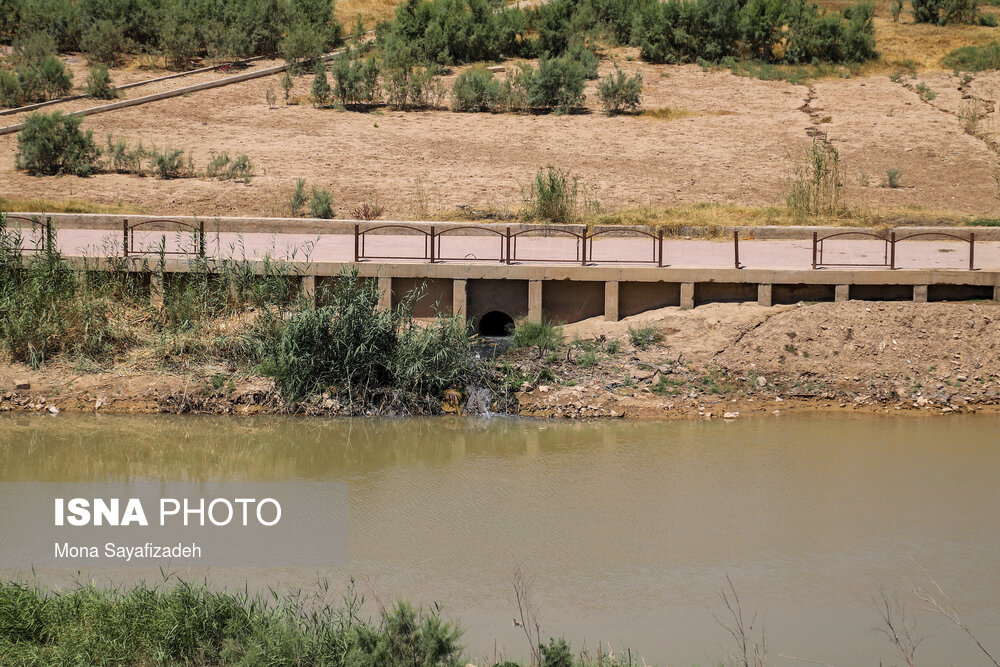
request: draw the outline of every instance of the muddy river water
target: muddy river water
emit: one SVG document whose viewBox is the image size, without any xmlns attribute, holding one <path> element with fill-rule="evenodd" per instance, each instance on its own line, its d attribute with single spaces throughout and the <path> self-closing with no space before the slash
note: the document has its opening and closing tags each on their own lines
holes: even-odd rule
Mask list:
<svg viewBox="0 0 1000 667">
<path fill-rule="evenodd" d="M 0 416 L 0 481 L 172 480 L 339 481 L 348 484 L 350 501 L 350 561 L 347 567 L 185 570 L 177 573 L 227 586 L 308 588 L 323 578 L 340 591 L 352 577 L 369 600 L 401 598 L 426 605 L 437 602 L 462 625 L 472 658 L 502 654 L 524 659 L 529 651 L 520 629 L 514 626 L 513 570 L 520 568 L 529 583 L 544 635 L 565 635 L 575 646 L 628 646 L 650 664 L 717 664 L 733 651 L 732 641 L 713 617 L 725 614 L 718 594 L 730 576 L 746 611 L 764 621 L 770 664 L 810 664 L 786 656 L 836 665 L 900 664 L 883 634 L 872 601 L 882 588 L 901 601 L 924 640 L 916 653 L 923 664 L 986 665 L 970 638 L 922 605 L 912 591 L 940 585 L 984 644 L 1000 655 L 1000 418 L 969 416 L 933 419 L 813 414 L 748 420 L 668 423 L 563 423 L 508 419 L 319 419 L 116 416 Z M 123 567 L 82 573 L 98 580 L 120 582 L 158 573 Z M 77 575 L 59 570 L 40 570 L 38 576 L 58 583 Z"/>
</svg>

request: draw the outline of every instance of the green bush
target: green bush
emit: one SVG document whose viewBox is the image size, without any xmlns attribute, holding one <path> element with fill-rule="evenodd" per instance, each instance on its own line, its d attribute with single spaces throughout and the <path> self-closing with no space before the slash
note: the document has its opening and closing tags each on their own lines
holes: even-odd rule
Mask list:
<svg viewBox="0 0 1000 667">
<path fill-rule="evenodd" d="M 977 24 L 979 19 L 978 0 L 912 0 L 914 21 L 918 23 L 930 23 L 942 26 L 951 23 Z"/>
<path fill-rule="evenodd" d="M 464 72 L 457 77 L 453 85 L 451 109 L 458 112 L 477 112 L 496 111 L 503 101 L 503 88 L 499 81 L 494 77 L 493 73 L 484 67 L 476 67 Z"/>
<path fill-rule="evenodd" d="M 310 215 L 314 218 L 327 219 L 333 218 L 334 214 L 333 205 L 333 198 L 327 189 L 313 187 L 311 193 L 309 204 Z"/>
<path fill-rule="evenodd" d="M 119 91 L 111 85 L 111 78 L 107 67 L 103 65 L 98 65 L 90 67 L 86 81 L 86 87 L 85 92 L 87 96 L 97 99 L 107 100 L 116 99 L 119 95 Z"/>
<path fill-rule="evenodd" d="M 327 70 L 324 62 L 320 61 L 316 63 L 314 77 L 311 92 L 312 99 L 315 106 L 324 106 L 328 103 L 331 93 L 331 89 L 327 77 Z"/>
<path fill-rule="evenodd" d="M 306 179 L 300 178 L 296 180 L 295 187 L 289 201 L 290 210 L 293 216 L 298 216 L 309 199 L 305 192 Z"/>
<path fill-rule="evenodd" d="M 895 189 L 899 187 L 899 182 L 901 174 L 897 168 L 889 168 L 886 172 L 886 183 L 887 187 Z"/>
<path fill-rule="evenodd" d="M 119 26 L 114 21 L 103 19 L 95 22 L 83 33 L 81 45 L 82 49 L 91 63 L 106 65 L 118 65 L 122 60 L 124 55 L 129 49 L 126 41 Z"/>
<path fill-rule="evenodd" d="M 1000 69 L 1000 43 L 993 42 L 980 46 L 967 46 L 956 49 L 947 54 L 942 61 L 943 66 L 956 70 L 974 72 Z"/>
<path fill-rule="evenodd" d="M 631 76 L 627 76 L 622 70 L 616 67 L 615 72 L 609 74 L 598 83 L 598 93 L 605 111 L 612 115 L 636 111 L 641 103 L 642 79 L 641 73 L 637 72 Z"/>
<path fill-rule="evenodd" d="M 394 22 L 378 29 L 378 39 L 381 50 L 386 51 L 386 42 L 400 42 L 411 47 L 418 61 L 448 65 L 497 60 L 501 58 L 528 55 L 528 44 L 525 38 L 529 27 L 526 12 L 515 7 L 505 7 L 489 0 L 412 0 L 398 5 Z"/>
<path fill-rule="evenodd" d="M 211 157 L 206 168 L 206 176 L 223 180 L 240 180 L 247 184 L 251 181 L 253 174 L 253 167 L 249 155 L 241 154 L 232 160 L 227 152 L 222 152 Z"/>
<path fill-rule="evenodd" d="M 639 325 L 635 326 L 629 326 L 628 331 L 629 339 L 632 345 L 637 348 L 642 350 L 646 349 L 651 345 L 660 342 L 663 338 L 663 334 L 660 328 L 655 325 Z"/>
<path fill-rule="evenodd" d="M 150 153 L 150 171 L 159 178 L 167 180 L 194 176 L 193 164 L 190 155 L 186 165 L 184 159 L 184 150 L 167 148 L 162 151 L 154 148 Z"/>
<path fill-rule="evenodd" d="M 323 306 L 305 310 L 292 317 L 283 334 L 274 365 L 275 382 L 285 399 L 291 402 L 329 390 L 360 404 L 383 399 L 410 405 L 436 400 L 444 390 L 465 384 L 478 374 L 471 335 L 460 318 L 440 318 L 427 325 L 418 325 L 412 318 L 412 295 L 392 309 L 380 309 L 381 292 L 377 280 L 361 279 L 355 272 L 341 275 L 332 290 L 322 295 Z"/>
<path fill-rule="evenodd" d="M 103 153 L 104 163 L 104 168 L 115 173 L 139 175 L 145 175 L 144 163 L 150 156 L 140 142 L 136 148 L 129 148 L 126 139 L 115 140 L 110 133 Z"/>
<path fill-rule="evenodd" d="M 747 57 L 773 63 L 802 64 L 816 61 L 837 62 L 860 62 L 876 57 L 874 42 L 873 8 L 868 2 L 848 7 L 842 14 L 828 13 L 805 0 L 749 0 L 745 3 L 734 0 L 667 0 L 642 3 L 635 13 L 632 36 L 644 59 L 657 63 L 719 62 L 727 58 Z"/>
<path fill-rule="evenodd" d="M 563 638 L 556 639 L 550 638 L 548 644 L 539 644 L 539 667 L 574 667 L 575 661 L 569 643 Z"/>
<path fill-rule="evenodd" d="M 583 91 L 585 83 L 585 75 L 582 67 L 578 62 L 567 57 L 549 58 L 543 56 L 539 60 L 537 69 L 533 71 L 528 88 L 528 105 L 533 108 L 544 109 L 553 109 L 557 113 L 567 113 L 581 106 L 585 98 Z"/>
<path fill-rule="evenodd" d="M 47 175 L 70 174 L 89 177 L 98 167 L 99 151 L 93 140 L 92 130 L 80 131 L 81 117 L 63 114 L 60 110 L 50 114 L 30 113 L 18 135 L 18 149 L 15 159 L 16 168 L 33 175 Z"/>
<path fill-rule="evenodd" d="M 576 39 L 571 41 L 563 55 L 568 58 L 577 62 L 580 66 L 585 78 L 593 80 L 598 78 L 599 60 L 594 51 L 584 45 L 583 41 Z"/>
<path fill-rule="evenodd" d="M 525 195 L 525 216 L 530 219 L 554 223 L 567 223 L 576 219 L 580 184 L 578 177 L 571 177 L 567 171 L 552 167 L 538 170 Z"/>
<path fill-rule="evenodd" d="M 519 348 L 533 347 L 538 349 L 538 358 L 543 358 L 545 352 L 558 349 L 563 340 L 563 328 L 545 319 L 539 322 L 521 321 L 511 330 L 511 342 L 514 347 Z"/>
<path fill-rule="evenodd" d="M 325 50 L 325 40 L 321 31 L 312 26 L 306 25 L 295 25 L 282 40 L 279 47 L 282 57 L 291 65 L 296 66 L 301 62 L 310 62 L 323 54 Z"/>
</svg>

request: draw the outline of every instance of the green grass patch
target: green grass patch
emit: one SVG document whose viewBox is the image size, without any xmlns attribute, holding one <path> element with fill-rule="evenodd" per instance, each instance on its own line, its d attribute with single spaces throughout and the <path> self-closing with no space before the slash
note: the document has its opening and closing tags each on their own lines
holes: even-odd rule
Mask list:
<svg viewBox="0 0 1000 667">
<path fill-rule="evenodd" d="M 943 58 L 942 63 L 945 67 L 956 70 L 974 72 L 1000 69 L 1000 43 L 994 42 L 985 45 L 960 47 L 950 52 Z"/>
</svg>

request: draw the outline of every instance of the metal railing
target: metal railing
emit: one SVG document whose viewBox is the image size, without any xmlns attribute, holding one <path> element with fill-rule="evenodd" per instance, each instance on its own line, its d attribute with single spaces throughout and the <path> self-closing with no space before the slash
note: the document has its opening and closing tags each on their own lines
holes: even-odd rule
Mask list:
<svg viewBox="0 0 1000 667">
<path fill-rule="evenodd" d="M 159 219 L 145 220 L 130 224 L 126 217 L 122 222 L 123 246 L 124 257 L 144 255 L 193 256 L 206 257 L 204 222 L 200 221 L 196 223 L 170 219 Z M 142 229 L 164 224 L 174 225 L 178 228 L 175 233 L 181 234 L 186 232 L 192 234 L 193 244 L 193 249 L 185 250 L 181 244 L 179 250 L 167 250 L 166 234 L 162 234 L 161 245 L 156 247 L 136 245 L 135 232 L 146 233 L 164 230 Z"/>
<path fill-rule="evenodd" d="M 39 216 L 25 216 L 14 213 L 6 213 L 6 222 L 18 221 L 18 227 L 23 229 L 25 225 L 20 223 L 26 223 L 30 225 L 31 231 L 39 234 L 33 245 L 22 247 L 22 252 L 33 253 L 47 253 L 54 249 L 53 244 L 54 238 L 52 224 L 50 216 L 46 216 L 43 222 Z"/>
<path fill-rule="evenodd" d="M 845 231 L 830 234 L 820 237 L 818 232 L 813 232 L 812 247 L 812 268 L 833 267 L 883 267 L 896 270 L 897 243 L 921 237 L 943 237 L 967 243 L 969 247 L 968 260 L 968 270 L 975 271 L 975 232 L 969 232 L 967 236 L 941 231 L 907 233 L 902 231 L 903 236 L 898 235 L 894 230 L 887 236 L 880 234 L 862 231 Z M 882 261 L 846 263 L 831 262 L 824 260 L 824 241 L 837 237 L 845 236 L 865 236 L 874 238 L 884 242 L 884 247 Z"/>
</svg>

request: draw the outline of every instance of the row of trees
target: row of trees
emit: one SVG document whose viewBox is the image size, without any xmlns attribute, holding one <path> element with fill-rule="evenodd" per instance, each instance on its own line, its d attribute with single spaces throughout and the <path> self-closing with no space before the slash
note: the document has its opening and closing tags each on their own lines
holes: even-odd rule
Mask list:
<svg viewBox="0 0 1000 667">
<path fill-rule="evenodd" d="M 552 0 L 527 10 L 505 6 L 497 0 L 408 0 L 398 7 L 395 20 L 378 28 L 380 44 L 399 42 L 409 45 L 422 61 L 448 65 L 513 57 L 559 56 L 581 50 L 581 40 L 602 40 L 639 46 L 645 59 L 658 63 L 717 62 L 729 57 L 754 59 L 772 63 L 861 62 L 876 57 L 872 5 L 865 1 L 840 13 L 824 11 L 807 0 Z"/>
<path fill-rule="evenodd" d="M 85 51 L 91 61 L 108 65 L 117 64 L 126 53 L 162 51 L 171 65 L 182 67 L 199 54 L 230 58 L 279 53 L 292 59 L 314 57 L 336 45 L 341 40 L 341 26 L 333 17 L 334 0 L 3 0 L 0 4 L 0 41 L 14 41 L 34 33 L 46 33 L 54 39 L 60 51 Z"/>
</svg>

